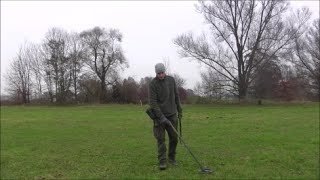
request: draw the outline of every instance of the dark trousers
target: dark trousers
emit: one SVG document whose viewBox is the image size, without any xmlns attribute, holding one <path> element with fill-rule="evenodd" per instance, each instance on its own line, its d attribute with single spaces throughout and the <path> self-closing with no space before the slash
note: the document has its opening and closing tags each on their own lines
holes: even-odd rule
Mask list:
<svg viewBox="0 0 320 180">
<path fill-rule="evenodd" d="M 164 125 L 164 126 L 157 123 L 155 123 L 153 129 L 154 135 L 157 140 L 158 154 L 158 158 L 159 162 L 166 161 L 166 150 L 167 150 L 165 142 L 165 131 L 167 131 L 169 139 L 169 151 L 168 155 L 169 159 L 175 159 L 177 143 L 178 143 L 178 136 L 175 131 L 174 131 L 170 125 Z M 175 115 L 167 117 L 167 118 L 172 124 L 175 128 L 176 130 L 177 128 L 177 119 L 176 115 Z"/>
</svg>

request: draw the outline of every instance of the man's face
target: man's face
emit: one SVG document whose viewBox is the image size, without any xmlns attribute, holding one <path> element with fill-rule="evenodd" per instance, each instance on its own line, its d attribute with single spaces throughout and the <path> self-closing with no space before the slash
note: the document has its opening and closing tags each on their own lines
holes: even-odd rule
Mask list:
<svg viewBox="0 0 320 180">
<path fill-rule="evenodd" d="M 157 78 L 161 80 L 163 80 L 164 79 L 166 74 L 163 72 L 159 72 L 161 73 L 157 73 Z"/>
</svg>

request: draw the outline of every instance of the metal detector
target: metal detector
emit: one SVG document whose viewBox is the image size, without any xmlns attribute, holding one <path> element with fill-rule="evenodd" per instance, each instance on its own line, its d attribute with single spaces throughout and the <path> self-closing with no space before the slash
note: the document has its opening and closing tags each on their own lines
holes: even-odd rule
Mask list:
<svg viewBox="0 0 320 180">
<path fill-rule="evenodd" d="M 189 152 L 192 156 L 199 166 L 200 168 L 199 173 L 204 174 L 209 174 L 213 171 L 209 168 L 205 167 L 204 168 L 194 155 L 191 151 L 190 149 L 183 140 L 182 138 L 174 127 L 171 122 L 167 123 L 170 124 L 170 125 L 175 132 L 178 136 L 180 140 L 180 142 L 182 142 L 184 146 Z"/>
<path fill-rule="evenodd" d="M 196 158 L 189 148 L 183 140 L 181 136 L 183 135 L 181 134 L 180 136 L 177 130 L 175 128 L 169 120 L 168 124 L 170 124 L 170 125 L 177 135 L 180 140 L 180 142 L 182 142 L 184 146 L 189 152 L 192 156 L 199 166 L 200 168 L 199 173 L 204 174 L 208 174 L 212 172 L 213 171 L 209 168 L 205 167 L 204 168 Z M 154 114 L 153 109 L 150 108 L 146 110 L 146 112 L 151 119 L 155 121 L 157 121 L 158 117 Z M 181 132 L 181 120 L 179 117 L 180 125 L 180 134 Z"/>
</svg>

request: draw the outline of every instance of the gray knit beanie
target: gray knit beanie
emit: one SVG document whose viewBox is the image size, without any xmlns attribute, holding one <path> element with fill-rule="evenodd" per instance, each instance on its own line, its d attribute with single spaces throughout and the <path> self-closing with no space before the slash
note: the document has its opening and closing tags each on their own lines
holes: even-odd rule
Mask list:
<svg viewBox="0 0 320 180">
<path fill-rule="evenodd" d="M 161 72 L 165 72 L 165 67 L 163 63 L 159 63 L 155 65 L 155 71 L 157 74 Z"/>
</svg>

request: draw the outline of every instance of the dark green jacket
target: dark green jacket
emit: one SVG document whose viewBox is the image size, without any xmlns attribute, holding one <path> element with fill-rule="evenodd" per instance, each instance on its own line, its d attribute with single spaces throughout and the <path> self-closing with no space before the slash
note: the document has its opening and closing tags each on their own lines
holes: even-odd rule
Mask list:
<svg viewBox="0 0 320 180">
<path fill-rule="evenodd" d="M 167 75 L 163 80 L 159 80 L 158 78 L 155 78 L 150 82 L 149 87 L 149 102 L 150 108 L 154 109 L 157 117 L 170 116 L 174 115 L 178 112 L 182 112 L 182 111 L 178 90 L 175 81 L 173 77 Z"/>
</svg>

